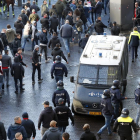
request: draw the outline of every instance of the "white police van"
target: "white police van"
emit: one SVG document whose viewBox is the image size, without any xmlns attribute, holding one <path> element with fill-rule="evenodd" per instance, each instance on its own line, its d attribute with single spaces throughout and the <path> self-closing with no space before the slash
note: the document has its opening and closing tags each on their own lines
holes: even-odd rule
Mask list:
<svg viewBox="0 0 140 140">
<path fill-rule="evenodd" d="M 74 76 L 70 77 L 71 82 L 75 82 L 75 88 L 72 106 L 72 111 L 75 113 L 91 115 L 101 115 L 100 104 L 101 96 L 104 89 L 106 89 L 110 88 L 113 82 L 113 80 L 118 79 L 121 83 L 121 90 L 124 94 L 127 83 L 126 76 L 127 78 L 128 68 L 128 49 L 127 44 L 126 37 L 122 36 L 113 36 L 109 35 L 105 36 L 101 35 L 91 35 L 80 58 L 80 61 L 78 73 L 76 80 L 74 81 Z"/>
</svg>

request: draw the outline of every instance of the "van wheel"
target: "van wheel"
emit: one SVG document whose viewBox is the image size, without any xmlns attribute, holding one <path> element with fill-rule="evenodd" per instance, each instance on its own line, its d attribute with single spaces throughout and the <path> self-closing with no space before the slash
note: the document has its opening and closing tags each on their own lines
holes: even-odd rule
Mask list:
<svg viewBox="0 0 140 140">
<path fill-rule="evenodd" d="M 78 115 L 78 113 L 76 113 L 74 109 L 73 105 L 72 103 L 71 109 L 74 114 L 74 115 Z"/>
</svg>

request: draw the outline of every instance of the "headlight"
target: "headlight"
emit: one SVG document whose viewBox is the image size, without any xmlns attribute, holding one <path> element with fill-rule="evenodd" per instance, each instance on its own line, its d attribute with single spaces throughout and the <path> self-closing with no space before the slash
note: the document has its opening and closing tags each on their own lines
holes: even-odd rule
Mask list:
<svg viewBox="0 0 140 140">
<path fill-rule="evenodd" d="M 73 98 L 73 104 L 74 108 L 83 108 L 83 106 L 80 101 L 77 100 Z"/>
</svg>

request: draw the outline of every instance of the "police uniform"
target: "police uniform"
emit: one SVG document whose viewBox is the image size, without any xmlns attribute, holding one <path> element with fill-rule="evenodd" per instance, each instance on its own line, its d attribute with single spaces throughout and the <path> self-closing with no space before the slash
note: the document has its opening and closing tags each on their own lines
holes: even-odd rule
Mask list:
<svg viewBox="0 0 140 140">
<path fill-rule="evenodd" d="M 60 98 L 64 99 L 64 103 L 65 105 L 67 101 L 68 106 L 70 106 L 70 100 L 68 92 L 64 89 L 62 88 L 63 89 L 58 88 L 57 89 L 53 94 L 52 101 L 55 107 L 56 106 L 58 105 L 58 101 Z"/>
<path fill-rule="evenodd" d="M 120 116 L 121 117 L 118 117 L 114 124 L 113 128 L 113 132 L 117 132 L 117 129 L 119 126 L 118 133 L 120 137 L 120 140 L 132 140 L 132 127 L 134 131 L 136 134 L 136 126 L 133 119 L 130 117 L 129 116 L 125 118 Z"/>
<path fill-rule="evenodd" d="M 138 86 L 138 87 L 135 91 L 134 93 L 135 97 L 135 101 L 137 109 L 136 123 L 137 127 L 140 127 L 138 126 L 140 114 L 140 86 Z"/>
</svg>

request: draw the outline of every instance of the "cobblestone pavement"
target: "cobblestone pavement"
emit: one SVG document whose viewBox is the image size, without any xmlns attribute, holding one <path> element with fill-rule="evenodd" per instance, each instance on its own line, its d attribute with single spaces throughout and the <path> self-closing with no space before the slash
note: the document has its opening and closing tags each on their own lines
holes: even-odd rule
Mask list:
<svg viewBox="0 0 140 140">
<path fill-rule="evenodd" d="M 40 140 L 41 138 L 41 133 L 37 128 L 37 124 L 39 115 L 43 108 L 42 102 L 46 100 L 49 100 L 52 106 L 51 99 L 54 91 L 56 88 L 55 81 L 51 79 L 50 73 L 50 69 L 52 64 L 52 59 L 51 62 L 46 64 L 43 56 L 42 61 L 42 66 L 41 64 L 43 82 L 40 84 L 37 82 L 32 87 L 31 72 L 32 74 L 31 56 L 32 58 L 31 46 L 31 42 L 30 42 L 26 44 L 25 52 L 23 53 L 23 57 L 25 62 L 28 66 L 25 70 L 25 77 L 23 81 L 25 84 L 25 91 L 17 95 L 13 92 L 15 91 L 14 86 L 14 81 L 12 77 L 10 77 L 10 87 L 5 89 L 3 93 L 3 97 L 0 101 L 0 120 L 5 123 L 6 130 L 8 129 L 9 125 L 14 123 L 14 117 L 17 116 L 21 116 L 23 112 L 27 111 L 29 114 L 29 118 L 35 122 L 36 129 L 37 131 L 37 135 L 36 140 Z M 74 127 L 70 125 L 68 126 L 66 131 L 70 133 L 71 137 L 72 140 L 78 140 L 82 132 L 82 127 L 85 123 L 89 123 L 91 125 L 91 129 L 95 134 L 104 123 L 104 118 L 102 117 L 90 116 L 79 115 L 75 115 L 77 116 L 74 116 L 75 120 L 75 125 Z M 78 68 L 79 60 L 82 50 L 81 51 L 77 44 L 71 44 L 71 56 L 72 57 L 68 58 L 69 63 L 68 65 L 63 61 L 66 65 L 69 71 L 68 78 L 64 78 L 65 87 L 70 95 L 71 102 L 72 102 L 74 86 L 75 85 L 70 83 L 69 78 L 71 76 L 76 76 Z M 140 80 L 139 73 L 140 63 L 140 58 L 138 58 L 136 62 L 132 64 L 131 61 L 131 56 L 129 56 L 130 59 L 128 77 L 128 83 L 126 91 L 126 96 L 129 97 L 134 97 L 133 93 L 137 85 L 137 81 Z M 20 13 L 21 7 L 15 7 L 15 13 L 16 17 L 14 19 L 11 14 L 8 20 L 5 16 L 0 16 L 0 29 L 5 28 L 8 23 L 10 23 L 14 29 L 13 25 L 19 13 Z M 134 99 L 130 99 L 132 100 L 127 100 L 122 103 L 124 103 L 124 107 L 127 107 L 130 111 L 130 116 L 134 118 L 135 118 L 136 114 L 136 109 L 134 101 Z M 107 136 L 107 131 L 105 131 L 102 136 L 103 140 L 115 140 L 119 139 L 116 133 L 115 135 L 114 133 L 112 137 Z M 103 14 L 102 13 L 102 18 L 103 22 L 107 25 L 108 16 L 103 16 Z M 139 134 L 134 134 L 134 136 L 135 140 L 139 140 L 140 139 Z M 51 50 L 49 48 L 48 50 L 48 56 L 50 56 L 50 54 Z M 64 46 L 62 46 L 62 50 L 63 48 L 65 55 L 66 53 Z M 40 31 L 41 27 L 40 24 L 38 24 L 38 28 Z M 42 2 L 43 1 L 39 1 L 39 6 L 41 6 Z M 110 34 L 110 32 L 107 28 L 107 34 Z M 56 1 L 51 2 L 55 4 Z M 50 35 L 48 35 L 48 38 L 50 38 Z M 36 82 L 37 80 L 36 76 Z"/>
</svg>

